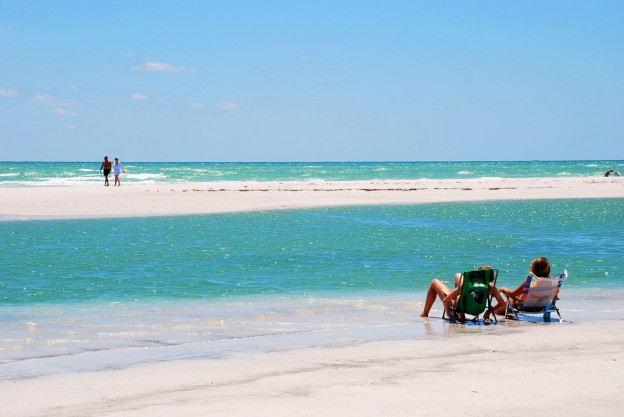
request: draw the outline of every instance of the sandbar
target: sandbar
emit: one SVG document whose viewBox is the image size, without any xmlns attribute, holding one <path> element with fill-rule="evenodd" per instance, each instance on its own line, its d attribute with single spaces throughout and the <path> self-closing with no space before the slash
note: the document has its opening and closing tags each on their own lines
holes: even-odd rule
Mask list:
<svg viewBox="0 0 624 417">
<path fill-rule="evenodd" d="M 37 186 L 29 187 L 0 187 L 0 220 L 15 220 L 73 218 L 94 218 L 185 215 L 340 206 L 406 204 L 501 200 L 591 198 L 624 198 L 624 179 L 613 177 L 575 177 L 571 178 L 502 178 L 480 179 L 335 181 L 237 182 L 171 183 L 138 184 L 125 183 L 120 187 L 97 185 L 81 185 L 50 187 Z"/>
</svg>

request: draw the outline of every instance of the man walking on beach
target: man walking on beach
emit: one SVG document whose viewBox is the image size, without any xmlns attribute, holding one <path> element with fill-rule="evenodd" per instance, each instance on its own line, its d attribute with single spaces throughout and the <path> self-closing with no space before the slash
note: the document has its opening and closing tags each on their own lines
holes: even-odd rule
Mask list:
<svg viewBox="0 0 624 417">
<path fill-rule="evenodd" d="M 121 172 L 125 173 L 125 171 L 119 161 L 118 157 L 115 157 L 115 164 L 114 162 L 113 167 L 115 178 L 115 186 L 119 186 L 121 185 L 119 177 L 120 173 Z"/>
<path fill-rule="evenodd" d="M 105 156 L 100 168 L 100 172 L 104 171 L 103 172 L 105 177 L 105 186 L 109 186 L 109 182 L 108 177 L 111 171 L 111 162 L 109 161 L 107 156 Z"/>
</svg>

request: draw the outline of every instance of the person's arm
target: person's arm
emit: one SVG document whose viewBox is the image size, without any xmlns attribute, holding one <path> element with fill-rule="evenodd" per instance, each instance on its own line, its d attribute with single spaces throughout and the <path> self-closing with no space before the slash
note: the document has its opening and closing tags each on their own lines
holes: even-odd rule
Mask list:
<svg viewBox="0 0 624 417">
<path fill-rule="evenodd" d="M 515 298 L 521 295 L 523 291 L 525 286 L 525 282 L 522 282 L 522 284 L 514 290 L 512 291 L 507 288 L 504 287 L 499 290 L 509 298 Z"/>
</svg>

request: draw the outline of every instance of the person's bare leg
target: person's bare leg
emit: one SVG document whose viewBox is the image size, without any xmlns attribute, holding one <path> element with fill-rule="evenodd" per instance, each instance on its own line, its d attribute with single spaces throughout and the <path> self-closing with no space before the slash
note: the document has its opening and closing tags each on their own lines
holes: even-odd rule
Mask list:
<svg viewBox="0 0 624 417">
<path fill-rule="evenodd" d="M 493 308 L 494 313 L 500 315 L 505 313 L 507 307 L 507 303 L 503 298 L 500 292 L 494 287 L 494 289 L 493 294 L 497 301 L 497 304 Z"/>
<path fill-rule="evenodd" d="M 461 273 L 456 273 L 454 277 L 455 284 L 455 288 L 458 288 L 460 285 L 462 278 L 463 274 Z"/>
<path fill-rule="evenodd" d="M 455 320 L 451 313 L 450 306 L 456 301 L 459 288 L 455 288 L 450 292 L 442 300 L 445 312 L 450 322 L 454 322 Z"/>
<path fill-rule="evenodd" d="M 433 279 L 428 290 L 423 311 L 419 317 L 428 317 L 429 312 L 435 301 L 438 296 L 442 301 L 450 291 L 450 290 L 443 282 L 438 279 Z"/>
<path fill-rule="evenodd" d="M 493 313 L 499 315 L 504 314 L 506 307 L 506 302 L 503 298 L 500 291 L 495 287 L 490 284 L 490 291 L 492 296 L 497 300 L 497 304 L 492 308 Z M 486 310 L 486 311 L 483 317 L 484 321 L 488 321 L 490 314 L 490 310 Z"/>
</svg>

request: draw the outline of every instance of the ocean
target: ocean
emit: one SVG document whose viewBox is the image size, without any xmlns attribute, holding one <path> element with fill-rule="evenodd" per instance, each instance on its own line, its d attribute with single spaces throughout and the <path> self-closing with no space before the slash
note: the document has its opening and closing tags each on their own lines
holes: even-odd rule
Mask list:
<svg viewBox="0 0 624 417">
<path fill-rule="evenodd" d="M 541 161 L 481 162 L 299 162 L 253 163 L 235 162 L 229 163 L 207 162 L 126 162 L 120 160 L 126 171 L 122 181 L 132 183 L 230 181 L 298 181 L 317 180 L 348 181 L 357 180 L 486 178 L 521 178 L 602 176 L 609 168 L 624 173 L 624 161 Z M 0 186 L 30 186 L 91 184 L 103 181 L 99 169 L 102 161 L 86 162 L 0 162 Z"/>
<path fill-rule="evenodd" d="M 533 257 L 546 256 L 555 274 L 567 269 L 569 276 L 562 289 L 560 305 L 565 319 L 624 318 L 624 201 L 620 199 L 577 199 L 573 200 L 514 201 L 310 209 L 193 216 L 0 222 L 0 325 L 0 379 L 16 379 L 65 372 L 105 369 L 155 361 L 214 358 L 239 353 L 384 339 L 425 337 L 428 331 L 419 315 L 429 281 L 437 276 L 451 284 L 454 273 L 488 264 L 500 270 L 498 286 L 516 287 L 523 280 Z M 388 178 L 463 178 L 473 176 L 517 177 L 566 175 L 571 176 L 601 175 L 606 168 L 618 169 L 623 161 L 566 161 L 562 162 L 368 163 L 289 164 L 145 163 L 127 164 L 128 181 L 212 181 L 219 170 L 222 180 L 354 180 Z M 22 163 L 2 162 L 1 167 L 3 186 L 41 186 L 101 181 L 96 163 Z M 434 331 L 448 332 L 447 322 L 433 318 Z M 474 331 L 490 331 L 485 326 L 473 326 Z M 439 303 L 431 316 L 441 316 Z"/>
</svg>

